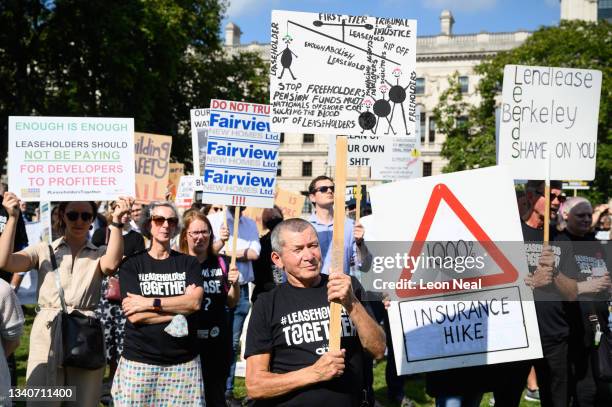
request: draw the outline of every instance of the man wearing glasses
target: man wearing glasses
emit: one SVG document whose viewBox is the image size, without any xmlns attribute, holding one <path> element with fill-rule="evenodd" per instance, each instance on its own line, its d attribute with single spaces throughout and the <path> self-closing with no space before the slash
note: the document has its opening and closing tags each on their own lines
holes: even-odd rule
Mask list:
<svg viewBox="0 0 612 407">
<path fill-rule="evenodd" d="M 571 279 L 559 271 L 559 265 L 561 250 L 559 246 L 544 246 L 544 214 L 546 205 L 544 181 L 531 180 L 526 184 L 526 196 L 528 208 L 522 219 L 522 227 L 528 266 L 530 274 L 526 279 L 527 285 L 534 289 L 534 296 L 543 353 L 544 358 L 534 362 L 537 375 L 538 394 L 532 380 L 528 381 L 527 397 L 540 399 L 543 406 L 556 405 L 566 405 L 567 401 L 569 373 L 567 362 L 567 344 L 570 322 L 563 304 L 564 300 L 571 300 L 576 297 L 575 286 Z M 550 194 L 550 214 L 551 222 L 556 219 L 561 203 L 565 201 L 565 195 L 561 192 L 561 181 L 551 181 Z M 553 240 L 554 229 L 551 225 L 550 241 Z"/>
<path fill-rule="evenodd" d="M 314 207 L 315 211 L 308 220 L 314 227 L 317 233 L 323 258 L 323 263 L 321 271 L 322 274 L 329 274 L 329 269 L 331 265 L 334 216 L 333 208 L 334 202 L 334 192 L 335 188 L 333 180 L 329 177 L 325 176 L 319 176 L 312 180 L 309 186 L 309 197 Z M 344 232 L 344 264 L 343 269 L 344 273 L 354 275 L 356 270 L 367 270 L 371 261 L 371 256 L 364 242 L 364 237 L 365 231 L 362 225 L 346 218 Z"/>
<path fill-rule="evenodd" d="M 550 190 L 550 213 L 551 225 L 556 224 L 557 216 L 560 206 L 566 199 L 565 195 L 562 191 L 562 185 L 561 181 L 551 181 Z M 540 200 L 545 203 L 545 182 L 537 180 L 538 181 L 532 180 L 526 184 L 526 194 L 529 203 L 533 205 Z M 538 228 L 542 227 L 544 220 L 544 212 L 543 211 L 536 213 L 539 217 L 541 214 L 541 224 Z"/>
</svg>

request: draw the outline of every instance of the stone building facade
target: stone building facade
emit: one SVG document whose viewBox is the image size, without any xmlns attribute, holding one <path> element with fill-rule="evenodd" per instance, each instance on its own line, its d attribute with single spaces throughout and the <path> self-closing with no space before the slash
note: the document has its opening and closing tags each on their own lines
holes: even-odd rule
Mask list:
<svg viewBox="0 0 612 407">
<path fill-rule="evenodd" d="M 440 34 L 432 36 L 421 36 L 417 38 L 417 102 L 420 108 L 420 134 L 422 146 L 423 176 L 440 174 L 447 161 L 440 156 L 445 137 L 437 132 L 433 112 L 441 93 L 448 88 L 448 78 L 458 71 L 462 88 L 469 103 L 478 103 L 478 97 L 474 91 L 480 78 L 474 72 L 475 66 L 500 52 L 512 49 L 522 44 L 529 36 L 531 32 L 525 31 L 491 33 L 485 32 L 457 35 L 453 33 L 454 17 L 450 11 L 445 10 L 440 13 Z M 282 134 L 279 164 L 278 183 L 281 188 L 306 193 L 308 184 L 313 177 L 324 174 L 334 176 L 334 168 L 327 165 L 328 136 L 313 134 L 288 134 Z M 612 0 L 584 0 L 561 0 L 561 19 L 578 19 L 592 21 L 605 17 L 606 11 L 602 12 L 608 2 L 612 9 Z M 246 51 L 259 53 L 264 60 L 269 60 L 270 52 L 269 44 L 253 43 L 244 45 L 240 41 L 241 32 L 238 26 L 230 22 L 225 29 L 225 48 L 228 54 Z M 365 168 L 361 174 L 367 185 L 377 183 L 369 180 L 369 171 Z M 349 168 L 349 178 L 356 178 L 356 168 Z M 307 201 L 305 212 L 309 210 Z"/>
</svg>

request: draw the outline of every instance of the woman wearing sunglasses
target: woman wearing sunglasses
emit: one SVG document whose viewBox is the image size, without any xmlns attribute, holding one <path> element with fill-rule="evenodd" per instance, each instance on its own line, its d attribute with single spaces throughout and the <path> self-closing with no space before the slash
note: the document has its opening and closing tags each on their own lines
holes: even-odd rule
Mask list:
<svg viewBox="0 0 612 407">
<path fill-rule="evenodd" d="M 24 272 L 31 269 L 38 269 L 38 312 L 32 327 L 26 378 L 28 387 L 55 386 L 76 386 L 76 406 L 98 406 L 104 367 L 94 370 L 71 367 L 62 367 L 62 361 L 57 356 L 61 354 L 62 334 L 60 313 L 61 306 L 56 279 L 57 273 L 53 270 L 49 245 L 44 241 L 12 254 L 13 237 L 19 214 L 19 200 L 15 194 L 6 192 L 2 203 L 9 215 L 5 229 L 0 238 L 0 268 L 15 273 Z M 88 234 L 97 210 L 95 202 L 61 202 L 58 209 L 58 229 L 63 234 L 50 245 L 58 265 L 59 275 L 68 312 L 78 311 L 92 317 L 99 300 L 102 276 L 115 273 L 123 254 L 123 243 L 120 220 L 129 209 L 133 200 L 121 197 L 113 212 L 108 246 L 98 248 L 88 241 Z"/>
<path fill-rule="evenodd" d="M 197 334 L 206 392 L 206 403 L 208 407 L 226 407 L 225 392 L 226 383 L 232 356 L 232 332 L 227 319 L 226 305 L 232 308 L 237 304 L 240 295 L 239 272 L 236 267 L 229 269 L 222 257 L 214 255 L 212 245 L 214 238 L 211 225 L 207 217 L 197 210 L 189 210 L 183 216 L 184 228 L 180 235 L 179 244 L 182 252 L 196 257 L 200 265 L 201 274 L 204 281 L 205 298 L 198 314 L 198 323 Z"/>
<path fill-rule="evenodd" d="M 180 232 L 178 212 L 172 203 L 165 202 L 154 202 L 149 205 L 150 211 L 143 220 L 143 234 L 151 234 L 151 244 L 149 249 L 127 258 L 120 268 L 122 307 L 127 320 L 122 354 L 112 386 L 114 406 L 129 406 L 204 405 L 204 392 L 201 369 L 196 340 L 196 328 L 197 316 L 193 314 L 200 309 L 204 292 L 200 267 L 196 258 L 171 250 L 171 239 Z"/>
<path fill-rule="evenodd" d="M 102 281 L 100 301 L 96 310 L 96 315 L 102 323 L 104 330 L 104 336 L 106 359 L 109 366 L 109 379 L 104 381 L 102 399 L 103 403 L 110 398 L 110 388 L 122 350 L 125 323 L 126 319 L 122 311 L 119 297 L 108 296 L 109 291 L 112 291 L 112 285 L 118 282 L 117 276 L 113 277 L 106 276 Z M 122 233 L 124 244 L 124 258 L 146 249 L 143 236 L 132 228 L 131 219 L 131 212 L 126 212 L 119 222 L 123 224 Z M 94 231 L 91 241 L 95 246 L 104 246 L 108 244 L 112 227 L 112 213 L 118 203 L 114 201 L 109 203 L 109 209 L 107 217 L 107 225 Z"/>
</svg>

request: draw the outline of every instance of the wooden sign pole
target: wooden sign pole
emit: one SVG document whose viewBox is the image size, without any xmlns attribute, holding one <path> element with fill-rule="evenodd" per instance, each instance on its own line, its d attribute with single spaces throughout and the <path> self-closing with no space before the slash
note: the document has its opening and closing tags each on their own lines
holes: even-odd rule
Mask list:
<svg viewBox="0 0 612 407">
<path fill-rule="evenodd" d="M 544 226 L 543 224 L 544 230 L 544 239 L 543 244 L 548 246 L 550 235 L 549 237 L 550 213 L 550 184 L 551 164 L 550 153 L 547 160 L 547 168 L 544 193 L 545 199 Z"/>
<path fill-rule="evenodd" d="M 545 201 L 544 226 L 544 245 L 548 245 L 549 241 L 550 210 L 550 181 L 546 180 L 545 188 L 544 192 L 545 196 Z"/>
<path fill-rule="evenodd" d="M 361 205 L 362 194 L 361 179 L 361 166 L 357 166 L 357 189 L 355 194 L 356 204 L 356 210 L 355 219 L 356 223 L 360 221 Z"/>
<path fill-rule="evenodd" d="M 235 205 L 234 216 L 233 230 L 232 243 L 232 247 L 230 267 L 232 268 L 236 266 L 237 246 L 237 242 L 239 225 L 240 207 Z M 226 220 L 227 223 L 227 217 Z"/>
<path fill-rule="evenodd" d="M 336 139 L 336 164 L 335 183 L 334 206 L 333 240 L 332 243 L 332 267 L 335 272 L 344 273 L 344 236 L 345 214 L 345 193 L 346 187 L 347 165 L 348 142 L 346 137 L 341 136 Z M 329 329 L 330 333 L 329 344 L 329 350 L 340 350 L 341 326 L 341 315 L 342 307 L 339 303 L 333 302 L 330 305 L 330 320 Z"/>
</svg>

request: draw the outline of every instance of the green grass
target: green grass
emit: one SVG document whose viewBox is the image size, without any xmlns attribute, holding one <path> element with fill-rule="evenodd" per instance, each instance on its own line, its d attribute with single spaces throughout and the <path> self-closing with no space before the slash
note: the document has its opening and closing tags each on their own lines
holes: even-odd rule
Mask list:
<svg viewBox="0 0 612 407">
<path fill-rule="evenodd" d="M 21 343 L 16 352 L 18 383 L 18 387 L 24 387 L 29 343 L 29 337 L 33 320 L 35 315 L 34 306 L 25 306 L 25 313 L 26 323 L 24 334 L 21 339 Z M 408 397 L 413 400 L 418 407 L 429 407 L 434 406 L 434 399 L 428 396 L 425 391 L 424 375 L 415 375 L 405 383 L 405 392 Z M 383 406 L 398 407 L 399 404 L 391 402 L 387 399 L 387 390 L 385 380 L 385 370 L 386 362 L 377 363 L 374 369 L 374 387 L 375 397 Z M 244 386 L 244 379 L 236 377 L 234 393 L 236 397 L 242 398 L 246 396 L 246 390 Z M 538 407 L 539 403 L 529 402 L 522 400 L 519 407 Z M 483 399 L 480 407 L 488 407 L 491 394 L 487 393 Z M 26 403 L 13 403 L 17 406 L 24 406 Z"/>
<path fill-rule="evenodd" d="M 414 402 L 417 407 L 434 407 L 434 399 L 426 394 L 425 389 L 425 384 L 424 375 L 415 375 L 405 382 L 405 394 Z M 375 399 L 384 406 L 393 407 L 399 407 L 399 403 L 389 401 L 387 397 L 387 389 L 385 379 L 385 371 L 386 361 L 375 364 L 374 373 L 374 386 Z M 238 398 L 242 398 L 246 396 L 246 390 L 244 386 L 244 379 L 236 377 L 234 395 Z M 486 393 L 481 403 L 481 407 L 489 407 L 489 401 L 493 393 Z M 519 407 L 538 407 L 540 403 L 529 402 L 522 399 Z"/>
</svg>

